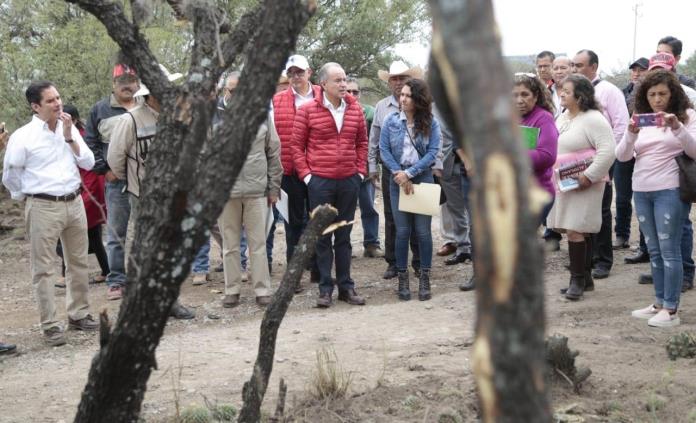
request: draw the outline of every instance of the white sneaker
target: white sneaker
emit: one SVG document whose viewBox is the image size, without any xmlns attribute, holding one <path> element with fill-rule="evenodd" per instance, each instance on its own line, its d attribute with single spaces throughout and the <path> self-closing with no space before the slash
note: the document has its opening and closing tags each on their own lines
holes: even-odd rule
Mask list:
<svg viewBox="0 0 696 423">
<path fill-rule="evenodd" d="M 677 313 L 671 314 L 665 309 L 661 310 L 654 316 L 648 320 L 648 325 L 654 327 L 671 327 L 676 326 L 680 324 L 680 320 Z"/>
<path fill-rule="evenodd" d="M 642 319 L 650 319 L 656 315 L 657 315 L 661 308 L 657 308 L 652 304 L 644 309 L 635 310 L 631 313 L 632 317 Z"/>
</svg>

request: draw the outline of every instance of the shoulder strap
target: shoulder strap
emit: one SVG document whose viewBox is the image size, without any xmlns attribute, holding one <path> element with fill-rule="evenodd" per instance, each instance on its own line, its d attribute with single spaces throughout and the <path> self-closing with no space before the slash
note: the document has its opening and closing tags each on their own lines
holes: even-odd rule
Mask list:
<svg viewBox="0 0 696 423">
<path fill-rule="evenodd" d="M 418 155 L 419 159 L 422 159 L 423 155 L 419 150 L 412 137 L 408 128 L 408 124 L 406 127 L 406 132 L 410 142 L 414 148 Z"/>
</svg>

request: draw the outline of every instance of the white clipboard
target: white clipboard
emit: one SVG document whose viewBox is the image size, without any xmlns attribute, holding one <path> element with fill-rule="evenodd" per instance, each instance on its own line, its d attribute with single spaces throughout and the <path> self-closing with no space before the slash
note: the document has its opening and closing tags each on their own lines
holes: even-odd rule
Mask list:
<svg viewBox="0 0 696 423">
<path fill-rule="evenodd" d="M 287 193 L 281 189 L 280 192 L 280 196 L 278 200 L 275 205 L 275 206 L 278 211 L 280 215 L 285 221 L 287 223 L 289 223 L 289 201 Z"/>
<path fill-rule="evenodd" d="M 425 215 L 436 216 L 440 215 L 440 204 L 441 188 L 439 184 L 429 183 L 421 183 L 419 184 L 413 184 L 414 193 L 410 195 L 405 194 L 403 187 L 400 187 L 399 202 L 398 207 L 399 211 Z"/>
</svg>

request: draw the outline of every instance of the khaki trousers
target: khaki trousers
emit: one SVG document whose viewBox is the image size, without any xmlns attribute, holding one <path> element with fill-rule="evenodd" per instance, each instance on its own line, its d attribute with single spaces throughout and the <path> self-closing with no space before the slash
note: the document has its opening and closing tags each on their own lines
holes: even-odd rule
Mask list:
<svg viewBox="0 0 696 423">
<path fill-rule="evenodd" d="M 265 231 L 266 217 L 268 210 L 266 196 L 258 198 L 232 198 L 226 204 L 218 222 L 222 234 L 225 287 L 225 295 L 231 295 L 240 294 L 241 284 L 240 241 L 242 227 L 244 227 L 247 236 L 250 265 L 250 281 L 253 285 L 256 297 L 272 295 L 266 250 L 266 235 Z"/>
<path fill-rule="evenodd" d="M 53 276 L 56 256 L 55 247 L 60 237 L 66 266 L 66 303 L 67 313 L 70 319 L 77 320 L 85 318 L 89 312 L 88 293 L 88 251 L 87 220 L 82 199 L 79 195 L 75 200 L 67 202 L 58 202 L 28 197 L 25 206 L 26 231 L 30 240 L 30 262 L 33 286 L 39 303 L 40 320 L 42 330 L 60 326 L 56 318 L 54 281 Z"/>
</svg>

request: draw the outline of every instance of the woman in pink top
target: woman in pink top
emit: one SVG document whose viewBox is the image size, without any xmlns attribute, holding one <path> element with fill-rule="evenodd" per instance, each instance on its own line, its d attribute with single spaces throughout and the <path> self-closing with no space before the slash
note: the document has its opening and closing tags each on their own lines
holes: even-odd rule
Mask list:
<svg viewBox="0 0 696 423">
<path fill-rule="evenodd" d="M 552 182 L 553 166 L 556 160 L 558 147 L 558 139 L 559 135 L 553 118 L 554 108 L 550 98 L 550 94 L 541 80 L 534 74 L 519 73 L 515 75 L 512 93 L 514 102 L 520 117 L 520 124 L 527 127 L 540 128 L 536 147 L 527 151 L 537 183 L 551 195 L 551 201 L 542 209 L 540 223 L 544 222 L 551 208 L 556 193 Z"/>
<path fill-rule="evenodd" d="M 696 158 L 696 113 L 674 74 L 664 70 L 654 70 L 646 75 L 635 97 L 635 114 L 653 113 L 657 115 L 656 126 L 638 127 L 636 115 L 634 115 L 621 143 L 616 147 L 617 160 L 627 161 L 635 156 L 635 165 L 632 180 L 636 212 L 641 230 L 645 236 L 650 257 L 656 299 L 650 306 L 632 312 L 633 317 L 647 319 L 650 326 L 661 327 L 677 326 L 680 322 L 677 312 L 683 275 L 683 270 L 680 245 L 683 222 L 690 209 L 690 204 L 681 201 L 679 194 L 679 171 L 675 158 L 685 152 L 689 157 Z"/>
</svg>

